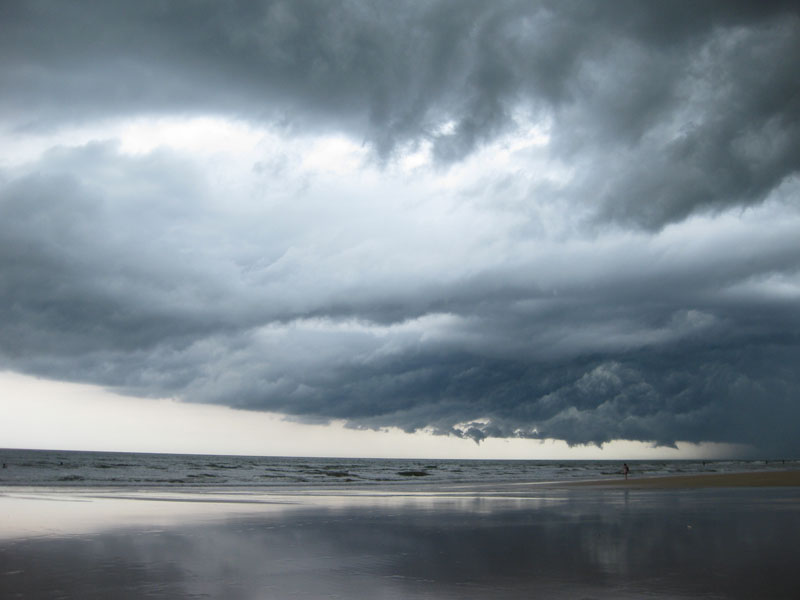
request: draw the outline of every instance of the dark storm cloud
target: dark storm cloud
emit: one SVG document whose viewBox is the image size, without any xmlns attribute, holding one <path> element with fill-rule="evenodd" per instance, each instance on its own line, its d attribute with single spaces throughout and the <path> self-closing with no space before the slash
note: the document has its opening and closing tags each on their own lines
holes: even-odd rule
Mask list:
<svg viewBox="0 0 800 600">
<path fill-rule="evenodd" d="M 748 232 L 746 249 L 735 239 L 706 240 L 698 249 L 675 243 L 651 250 L 626 241 L 605 251 L 558 246 L 558 255 L 543 254 L 520 269 L 493 270 L 437 284 L 413 279 L 404 280 L 405 298 L 392 287 L 365 287 L 352 296 L 313 277 L 299 287 L 282 274 L 275 283 L 250 284 L 218 254 L 219 233 L 248 234 L 244 222 L 222 223 L 205 202 L 201 174 L 165 151 L 139 157 L 121 156 L 113 145 L 93 144 L 77 150 L 51 150 L 32 172 L 8 183 L 2 191 L 2 348 L 5 365 L 25 371 L 101 383 L 139 394 L 176 395 L 188 399 L 285 412 L 306 419 L 343 418 L 362 426 L 396 425 L 410 431 L 423 427 L 479 440 L 488 435 L 562 438 L 574 443 L 600 443 L 618 438 L 645 439 L 669 445 L 678 439 L 774 444 L 778 449 L 794 448 L 792 429 L 798 353 L 796 301 L 734 293 L 737 287 L 760 279 L 796 275 L 800 257 L 795 222 L 764 233 Z M 273 221 L 271 236 L 283 228 Z"/>
<path fill-rule="evenodd" d="M 459 159 L 514 124 L 516 108 L 524 107 L 553 122 L 554 145 L 585 173 L 584 182 L 564 192 L 597 209 L 599 216 L 655 228 L 702 210 L 757 203 L 799 167 L 800 93 L 800 21 L 794 4 L 711 2 L 646 5 L 637 2 L 579 3 L 418 3 L 230 2 L 170 3 L 16 3 L 4 6 L 1 35 L 3 112 L 19 128 L 44 128 L 70 121 L 133 113 L 213 111 L 260 119 L 282 119 L 291 127 L 345 128 L 369 141 L 380 156 L 388 157 L 399 144 L 433 140 L 435 157 L 447 163 Z"/>
<path fill-rule="evenodd" d="M 6 368 L 58 378 L 94 382 L 135 393 L 285 412 L 306 420 L 342 418 L 357 426 L 423 428 L 479 439 L 490 435 L 561 438 L 571 443 L 600 443 L 614 439 L 743 442 L 774 452 L 796 452 L 798 334 L 798 172 L 800 157 L 800 18 L 793 3 L 515 3 L 201 2 L 196 3 L 6 2 L 0 11 L 0 120 L 7 141 L 125 118 L 158 115 L 221 115 L 275 128 L 285 135 L 342 132 L 366 144 L 379 171 L 407 150 L 429 145 L 436 172 L 447 172 L 531 120 L 549 131 L 548 158 L 572 173 L 565 183 L 528 185 L 528 173 L 488 174 L 474 190 L 459 192 L 458 205 L 483 211 L 486 243 L 467 224 L 457 237 L 434 240 L 425 218 L 403 220 L 381 191 L 359 203 L 357 181 L 346 191 L 316 187 L 287 166 L 254 174 L 263 205 L 215 185 L 194 159 L 165 148 L 132 156 L 110 141 L 53 148 L 34 161 L 0 171 L 0 356 Z M 561 212 L 562 238 L 537 221 L 542 205 Z M 408 208 L 424 216 L 426 196 Z"/>
</svg>

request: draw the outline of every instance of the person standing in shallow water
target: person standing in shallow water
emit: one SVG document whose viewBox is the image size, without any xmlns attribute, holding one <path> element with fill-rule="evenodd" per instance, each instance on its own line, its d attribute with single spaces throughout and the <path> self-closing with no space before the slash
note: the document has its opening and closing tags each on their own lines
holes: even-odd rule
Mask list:
<svg viewBox="0 0 800 600">
<path fill-rule="evenodd" d="M 625 480 L 629 479 L 628 478 L 629 470 L 627 463 L 624 463 L 623 466 L 623 472 Z"/>
</svg>

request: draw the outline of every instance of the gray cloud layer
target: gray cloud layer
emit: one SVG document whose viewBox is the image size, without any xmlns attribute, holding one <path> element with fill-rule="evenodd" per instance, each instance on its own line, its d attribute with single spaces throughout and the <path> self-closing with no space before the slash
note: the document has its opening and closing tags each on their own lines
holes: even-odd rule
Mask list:
<svg viewBox="0 0 800 600">
<path fill-rule="evenodd" d="M 395 211 L 380 215 L 382 198 L 344 199 L 313 186 L 266 194 L 263 205 L 232 211 L 197 163 L 168 149 L 131 157 L 109 141 L 52 149 L 32 163 L 0 172 L 0 356 L 5 367 L 52 377 L 95 382 L 133 392 L 281 411 L 308 419 L 344 418 L 360 426 L 429 427 L 478 439 L 487 435 L 556 437 L 574 443 L 627 439 L 743 442 L 770 452 L 797 453 L 799 297 L 800 37 L 800 17 L 794 3 L 430 3 L 232 2 L 184 3 L 28 2 L 0 8 L 0 124 L 13 139 L 133 116 L 217 114 L 280 129 L 286 136 L 335 131 L 364 141 L 380 170 L 409 150 L 429 142 L 439 172 L 455 167 L 530 118 L 548 125 L 548 158 L 574 173 L 564 185 L 534 184 L 529 173 L 485 177 L 483 186 L 457 200 L 482 212 L 490 228 L 481 243 L 457 245 L 477 234 L 465 229 L 442 248 Z M 542 207 L 554 207 L 569 234 L 557 242 L 543 234 Z M 496 225 L 510 212 L 514 227 Z"/>
<path fill-rule="evenodd" d="M 251 118 L 284 119 L 294 127 L 345 128 L 369 141 L 380 156 L 389 156 L 399 143 L 432 139 L 440 161 L 456 161 L 499 132 L 514 125 L 514 108 L 522 105 L 554 121 L 555 144 L 570 161 L 583 160 L 590 164 L 584 185 L 566 192 L 583 197 L 589 193 L 601 217 L 657 228 L 694 212 L 756 202 L 799 167 L 798 12 L 794 3 L 705 2 L 647 6 L 637 2 L 585 3 L 458 3 L 200 2 L 189 9 L 179 3 L 22 3 L 4 8 L 1 53 L 5 57 L 0 83 L 5 91 L 0 107 L 18 127 L 37 128 L 106 115 L 168 111 L 217 111 Z M 435 127 L 443 121 L 454 121 L 454 130 L 441 134 Z"/>
</svg>

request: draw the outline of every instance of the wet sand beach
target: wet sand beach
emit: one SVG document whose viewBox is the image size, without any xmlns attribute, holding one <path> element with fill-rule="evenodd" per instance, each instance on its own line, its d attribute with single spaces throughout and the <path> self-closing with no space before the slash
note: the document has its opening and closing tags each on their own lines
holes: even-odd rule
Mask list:
<svg viewBox="0 0 800 600">
<path fill-rule="evenodd" d="M 357 489 L 217 490 L 213 491 L 0 489 L 0 598 L 219 598 L 248 600 L 295 598 L 471 599 L 484 598 L 796 598 L 796 558 L 800 553 L 800 490 L 796 473 L 753 473 L 622 480 L 576 484 L 518 484 L 486 486 L 373 486 Z"/>
</svg>

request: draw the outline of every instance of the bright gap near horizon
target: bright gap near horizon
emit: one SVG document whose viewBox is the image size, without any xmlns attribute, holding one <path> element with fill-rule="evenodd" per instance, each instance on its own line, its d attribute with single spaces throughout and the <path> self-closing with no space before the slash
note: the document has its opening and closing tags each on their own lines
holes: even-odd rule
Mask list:
<svg viewBox="0 0 800 600">
<path fill-rule="evenodd" d="M 4 392 L 0 399 L 0 439 L 7 448 L 195 454 L 220 454 L 262 456 L 305 456 L 361 458 L 404 458 L 545 460 L 723 459 L 747 455 L 747 447 L 730 444 L 678 442 L 675 448 L 657 447 L 647 443 L 618 440 L 602 446 L 570 446 L 559 440 L 488 438 L 478 444 L 469 439 L 437 435 L 424 431 L 409 434 L 395 428 L 386 428 L 380 431 L 348 428 L 344 423 L 304 424 L 274 413 L 236 410 L 225 407 L 184 403 L 169 399 L 147 399 L 127 397 L 91 385 L 49 381 L 8 372 L 0 372 L 0 387 Z"/>
</svg>

